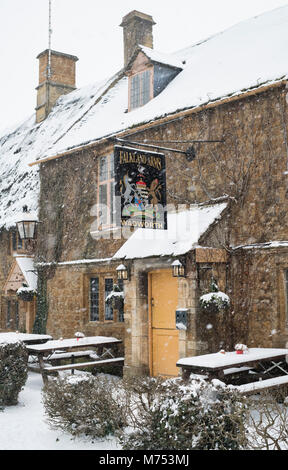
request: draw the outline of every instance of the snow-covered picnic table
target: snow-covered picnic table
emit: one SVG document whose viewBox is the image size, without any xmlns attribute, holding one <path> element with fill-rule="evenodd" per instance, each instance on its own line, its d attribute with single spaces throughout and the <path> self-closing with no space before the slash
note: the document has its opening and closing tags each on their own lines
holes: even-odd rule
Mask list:
<svg viewBox="0 0 288 470">
<path fill-rule="evenodd" d="M 118 345 L 123 342 L 115 337 L 96 336 L 91 337 L 77 337 L 73 338 L 47 341 L 45 344 L 38 344 L 27 346 L 30 355 L 37 355 L 40 370 L 44 383 L 47 383 L 47 372 L 51 372 L 72 369 L 72 373 L 76 369 L 92 366 L 94 367 L 103 365 L 120 364 L 124 363 L 124 357 L 115 357 Z M 87 348 L 95 348 L 96 352 L 94 355 L 94 360 L 88 362 L 74 363 L 74 359 L 79 356 L 75 351 L 82 349 Z M 47 362 L 57 359 L 57 353 L 59 353 L 59 359 L 71 359 L 71 363 L 62 365 L 47 365 Z M 92 358 L 91 351 L 89 351 L 88 357 Z M 87 351 L 83 351 L 83 357 L 86 355 Z"/>
<path fill-rule="evenodd" d="M 236 351 L 230 352 L 220 352 L 216 353 L 190 357 L 179 359 L 176 365 L 182 369 L 182 375 L 185 380 L 187 380 L 191 373 L 203 373 L 208 375 L 208 378 L 215 378 L 223 379 L 224 375 L 231 369 L 240 371 L 244 366 L 254 368 L 260 366 L 263 371 L 263 374 L 267 374 L 275 369 L 280 371 L 287 376 L 288 381 L 288 375 L 287 368 L 283 367 L 283 363 L 287 363 L 288 353 L 288 349 L 272 348 L 249 348 L 241 354 L 237 354 Z"/>
<path fill-rule="evenodd" d="M 17 332 L 2 332 L 4 333 L 0 333 L 0 343 L 4 342 L 13 343 L 19 340 L 23 342 L 27 345 L 43 343 L 53 339 L 50 335 L 32 334 L 23 333 Z"/>
</svg>

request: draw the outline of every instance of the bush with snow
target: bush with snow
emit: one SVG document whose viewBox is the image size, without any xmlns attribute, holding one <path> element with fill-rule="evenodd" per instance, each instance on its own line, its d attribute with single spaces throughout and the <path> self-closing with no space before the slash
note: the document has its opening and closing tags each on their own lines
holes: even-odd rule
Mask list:
<svg viewBox="0 0 288 470">
<path fill-rule="evenodd" d="M 117 379 L 109 378 L 101 374 L 94 376 L 88 373 L 83 373 L 79 375 L 70 375 L 60 378 L 52 379 L 43 389 L 43 401 L 48 422 L 51 426 L 68 432 L 74 435 L 85 434 L 94 437 L 103 437 L 109 434 L 113 434 L 126 424 L 126 417 L 124 402 L 118 393 Z"/>
<path fill-rule="evenodd" d="M 132 432 L 122 434 L 121 440 L 123 449 L 144 450 L 235 450 L 244 448 L 246 441 L 244 422 L 244 406 L 240 396 L 234 389 L 217 380 L 210 383 L 194 376 L 187 385 L 179 379 L 168 380 L 162 384 L 161 389 L 155 388 L 155 382 L 150 383 L 155 390 L 154 399 L 145 402 L 145 406 L 141 408 L 141 413 L 136 413 L 135 426 Z"/>
<path fill-rule="evenodd" d="M 26 382 L 28 374 L 28 354 L 27 349 L 21 341 L 12 341 L 10 342 L 0 342 L 0 407 L 15 405 L 18 403 L 18 396 Z"/>
</svg>

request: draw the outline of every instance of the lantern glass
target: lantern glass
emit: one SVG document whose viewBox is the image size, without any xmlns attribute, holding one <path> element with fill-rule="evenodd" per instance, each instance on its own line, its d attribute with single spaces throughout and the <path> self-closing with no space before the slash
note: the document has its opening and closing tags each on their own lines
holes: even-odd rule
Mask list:
<svg viewBox="0 0 288 470">
<path fill-rule="evenodd" d="M 26 239 L 35 239 L 36 231 L 36 223 L 38 223 L 34 220 L 24 220 L 17 222 L 17 228 L 21 239 L 25 240 Z"/>
<path fill-rule="evenodd" d="M 178 260 L 177 260 L 172 263 L 173 271 L 173 277 L 185 277 L 185 268 L 183 264 Z"/>
<path fill-rule="evenodd" d="M 128 280 L 128 271 L 125 265 L 120 265 L 115 269 L 117 270 L 117 274 L 118 280 Z"/>
</svg>

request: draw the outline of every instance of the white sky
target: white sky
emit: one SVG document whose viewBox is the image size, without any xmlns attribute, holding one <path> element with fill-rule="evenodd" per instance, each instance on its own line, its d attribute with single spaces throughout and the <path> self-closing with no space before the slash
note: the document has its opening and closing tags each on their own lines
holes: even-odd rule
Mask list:
<svg viewBox="0 0 288 470">
<path fill-rule="evenodd" d="M 186 47 L 217 32 L 221 31 L 238 22 L 272 9 L 288 4 L 288 0 L 131 0 L 52 0 L 52 49 L 78 56 L 79 60 L 76 65 L 77 88 L 110 76 L 123 66 L 123 48 L 122 29 L 119 25 L 123 16 L 135 9 L 151 15 L 156 23 L 154 27 L 154 48 L 162 52 L 172 52 Z M 11 125 L 33 114 L 36 103 L 36 88 L 38 81 L 38 61 L 35 57 L 48 47 L 48 0 L 0 0 L 0 58 L 1 76 L 0 99 L 0 129 Z"/>
</svg>

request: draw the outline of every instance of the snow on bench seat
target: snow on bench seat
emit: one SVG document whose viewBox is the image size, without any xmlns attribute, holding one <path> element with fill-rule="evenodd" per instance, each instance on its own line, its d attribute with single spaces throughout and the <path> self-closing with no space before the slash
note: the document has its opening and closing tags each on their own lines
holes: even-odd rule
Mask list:
<svg viewBox="0 0 288 470">
<path fill-rule="evenodd" d="M 96 367 L 94 366 L 99 366 L 111 364 L 123 364 L 124 362 L 124 357 L 117 357 L 119 358 L 114 358 L 103 360 L 92 361 L 88 362 L 78 363 L 69 364 L 58 366 L 46 366 L 42 369 L 46 372 L 54 371 L 58 371 L 72 369 L 77 369 L 91 366 Z"/>
<path fill-rule="evenodd" d="M 273 378 L 258 381 L 237 386 L 238 391 L 243 394 L 248 393 L 259 392 L 263 390 L 274 388 L 276 388 L 282 385 L 288 384 L 288 375 L 284 375 L 286 376 L 281 376 Z"/>
</svg>

